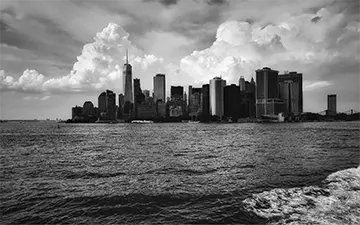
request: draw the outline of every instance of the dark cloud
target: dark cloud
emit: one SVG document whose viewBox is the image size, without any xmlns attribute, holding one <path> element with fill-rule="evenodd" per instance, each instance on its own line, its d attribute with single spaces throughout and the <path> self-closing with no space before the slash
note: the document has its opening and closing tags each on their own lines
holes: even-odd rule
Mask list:
<svg viewBox="0 0 360 225">
<path fill-rule="evenodd" d="M 175 5 L 180 1 L 182 0 L 142 0 L 145 2 L 159 2 L 164 5 L 168 6 L 173 5 Z M 215 4 L 219 5 L 223 4 L 227 2 L 227 0 L 206 0 L 206 1 L 209 5 L 213 5 Z M 198 0 L 192 0 L 195 1 L 200 1 Z"/>
<path fill-rule="evenodd" d="M 66 65 L 71 63 L 77 58 L 73 56 L 76 55 L 81 51 L 81 48 L 84 44 L 65 31 L 56 23 L 49 19 L 36 16 L 32 16 L 28 15 L 20 20 L 14 20 L 14 18 L 6 18 L 10 21 L 0 20 L 1 28 L 0 39 L 0 43 L 15 47 L 19 49 L 27 50 L 32 52 L 39 57 L 43 58 L 52 59 L 57 63 L 64 64 Z M 21 30 L 16 29 L 14 25 L 10 25 L 16 21 L 16 24 L 20 22 L 29 27 L 33 27 L 34 31 L 38 30 L 42 32 L 43 29 L 45 32 L 43 37 L 35 36 Z"/>
<path fill-rule="evenodd" d="M 38 43 L 34 41 L 27 35 L 16 30 L 3 20 L 0 20 L 1 28 L 0 39 L 0 43 L 5 44 L 9 46 L 13 46 L 21 49 L 25 49 L 33 51 L 37 51 L 41 45 Z"/>
<path fill-rule="evenodd" d="M 14 31 L 11 27 L 4 19 L 6 17 L 14 19 L 17 16 L 14 10 L 10 8 L 6 8 L 2 10 L 0 10 L 0 16 L 1 14 L 0 21 L 0 30 L 3 31 Z"/>
<path fill-rule="evenodd" d="M 317 16 L 313 18 L 312 18 L 311 22 L 316 23 L 322 18 L 318 16 Z"/>
<path fill-rule="evenodd" d="M 227 4 L 227 0 L 207 0 L 207 4 L 212 5 L 220 5 Z"/>
<path fill-rule="evenodd" d="M 180 1 L 178 0 L 143 0 L 143 2 L 157 2 L 167 7 L 170 6 L 175 5 Z"/>
<path fill-rule="evenodd" d="M 0 31 L 5 32 L 7 31 L 11 31 L 11 27 L 6 23 L 2 20 L 0 18 Z"/>
</svg>

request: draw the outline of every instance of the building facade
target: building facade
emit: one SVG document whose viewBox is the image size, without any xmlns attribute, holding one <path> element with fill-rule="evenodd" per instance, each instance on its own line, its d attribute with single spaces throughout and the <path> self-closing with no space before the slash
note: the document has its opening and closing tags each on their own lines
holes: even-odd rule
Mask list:
<svg viewBox="0 0 360 225">
<path fill-rule="evenodd" d="M 239 85 L 240 91 L 246 91 L 247 90 L 246 87 L 245 80 L 243 76 L 241 76 L 239 80 Z"/>
<path fill-rule="evenodd" d="M 224 88 L 226 85 L 226 81 L 219 77 L 216 77 L 211 80 L 210 81 L 210 114 L 213 116 L 218 116 L 221 120 L 224 115 Z"/>
<path fill-rule="evenodd" d="M 193 118 L 193 117 L 197 117 L 201 112 L 201 98 L 202 88 L 194 88 L 191 86 L 189 86 L 189 95 L 188 100 L 189 98 L 188 104 L 188 108 L 189 116 Z"/>
<path fill-rule="evenodd" d="M 265 68 L 256 70 L 256 118 L 260 118 L 263 116 L 272 116 L 276 115 L 281 112 L 283 112 L 283 100 L 279 99 L 278 71 L 272 69 L 267 67 L 263 67 Z"/>
<path fill-rule="evenodd" d="M 139 119 L 152 119 L 156 117 L 156 110 L 155 105 L 152 101 L 151 103 L 144 103 L 137 105 L 137 113 L 136 118 Z"/>
<path fill-rule="evenodd" d="M 135 78 L 134 81 L 134 103 L 136 104 L 140 104 L 145 101 L 145 96 L 142 91 L 140 81 L 140 79 Z"/>
<path fill-rule="evenodd" d="M 299 83 L 296 83 L 290 80 L 291 81 L 286 81 L 282 83 L 279 83 L 279 97 L 284 100 L 284 113 L 287 114 L 292 113 L 296 115 L 301 113 L 299 108 L 300 104 L 299 103 L 300 99 L 299 92 Z"/>
<path fill-rule="evenodd" d="M 98 97 L 98 104 L 99 116 L 101 113 L 105 113 L 106 111 L 106 92 L 102 92 Z"/>
<path fill-rule="evenodd" d="M 102 120 L 115 120 L 116 116 L 116 94 L 109 90 L 105 90 L 107 91 L 101 93 L 98 98 L 99 115 L 99 119 Z"/>
<path fill-rule="evenodd" d="M 156 111 L 157 118 L 158 117 L 166 118 L 167 117 L 166 112 L 166 103 L 161 101 L 159 101 L 156 104 L 157 113 Z"/>
<path fill-rule="evenodd" d="M 84 117 L 95 117 L 94 106 L 92 102 L 90 101 L 86 101 L 85 103 L 84 101 L 83 108 L 83 113 Z"/>
<path fill-rule="evenodd" d="M 224 87 L 224 116 L 228 119 L 233 121 L 237 121 L 240 115 L 240 108 L 241 104 L 240 97 L 240 87 L 234 84 L 232 84 Z"/>
<path fill-rule="evenodd" d="M 210 85 L 208 84 L 204 84 L 203 86 L 202 84 L 201 101 L 201 109 L 202 119 L 204 120 L 208 120 L 210 116 Z"/>
<path fill-rule="evenodd" d="M 183 86 L 171 86 L 170 93 L 171 99 L 174 100 L 183 100 L 184 98 L 184 90 Z"/>
<path fill-rule="evenodd" d="M 76 107 L 72 107 L 72 118 L 73 120 L 77 118 L 78 117 L 82 117 L 83 115 L 83 108 L 79 106 L 74 106 Z"/>
<path fill-rule="evenodd" d="M 158 75 L 154 76 L 153 81 L 154 88 L 153 92 L 154 96 L 153 95 L 154 101 L 155 102 L 156 102 L 160 100 L 163 102 L 167 101 L 166 100 L 165 93 L 166 82 L 165 84 L 165 74 L 156 74 Z"/>
<path fill-rule="evenodd" d="M 280 91 L 279 89 L 280 95 L 279 97 L 285 100 L 285 102 L 288 101 L 286 106 L 285 107 L 285 111 L 296 114 L 301 114 L 303 111 L 303 80 L 302 75 L 301 73 L 293 72 L 288 72 L 290 73 L 280 74 L 278 77 Z M 291 85 L 286 87 L 286 85 L 282 87 L 283 88 L 288 88 L 288 92 L 290 92 L 292 96 L 284 96 L 284 95 L 283 91 L 285 90 L 280 88 L 281 84 L 292 83 Z"/>
<path fill-rule="evenodd" d="M 336 115 L 337 113 L 337 102 L 336 98 L 337 98 L 336 94 L 332 94 L 327 96 L 327 114 L 331 116 Z"/>
</svg>

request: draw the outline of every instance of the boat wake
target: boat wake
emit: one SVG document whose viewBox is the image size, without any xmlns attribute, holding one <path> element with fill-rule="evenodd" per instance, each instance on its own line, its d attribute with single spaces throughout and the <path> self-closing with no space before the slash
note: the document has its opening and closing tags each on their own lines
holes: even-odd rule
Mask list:
<svg viewBox="0 0 360 225">
<path fill-rule="evenodd" d="M 252 197 L 248 198 L 243 201 L 244 207 L 247 211 L 268 220 L 268 222 L 276 224 L 360 224 L 360 165 L 359 167 L 344 170 L 333 173 L 326 178 L 320 186 L 314 186 L 284 189 L 279 188 L 257 194 L 253 194 Z"/>
</svg>

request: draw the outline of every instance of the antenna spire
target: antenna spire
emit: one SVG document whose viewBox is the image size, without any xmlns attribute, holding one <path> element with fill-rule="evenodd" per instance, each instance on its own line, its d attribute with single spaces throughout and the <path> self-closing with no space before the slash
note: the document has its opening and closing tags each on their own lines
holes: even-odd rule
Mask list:
<svg viewBox="0 0 360 225">
<path fill-rule="evenodd" d="M 128 49 L 126 49 L 126 64 L 128 64 Z"/>
</svg>

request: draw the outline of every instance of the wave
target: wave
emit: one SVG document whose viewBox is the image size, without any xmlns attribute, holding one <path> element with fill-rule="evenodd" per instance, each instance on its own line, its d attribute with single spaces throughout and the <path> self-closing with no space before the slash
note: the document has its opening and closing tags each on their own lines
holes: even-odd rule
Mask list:
<svg viewBox="0 0 360 225">
<path fill-rule="evenodd" d="M 103 173 L 95 172 L 83 171 L 79 172 L 65 171 L 63 175 L 66 179 L 84 179 L 103 178 L 110 178 L 112 177 L 123 176 L 127 174 L 122 172 L 110 173 Z"/>
<path fill-rule="evenodd" d="M 360 224 L 360 166 L 358 167 L 339 171 L 329 175 L 319 186 L 312 186 L 284 189 L 280 188 L 274 189 L 253 195 L 243 201 L 244 207 L 247 211 L 276 224 Z"/>
<path fill-rule="evenodd" d="M 186 168 L 182 169 L 178 168 L 160 168 L 158 169 L 150 170 L 145 172 L 145 174 L 166 174 L 185 175 L 204 175 L 214 173 L 218 170 L 210 168 L 202 170 L 196 169 Z"/>
<path fill-rule="evenodd" d="M 141 223 L 160 224 L 225 224 L 233 223 L 242 224 L 259 223 L 263 224 L 265 221 L 255 215 L 249 214 L 241 208 L 240 202 L 237 197 L 231 194 L 206 194 L 202 195 L 184 192 L 179 192 L 175 193 L 118 193 L 118 195 L 74 196 L 69 196 L 65 197 L 59 196 L 55 198 L 35 201 L 32 200 L 19 202 L 3 209 L 2 211 L 5 223 L 20 224 L 55 224 L 59 223 L 64 224 L 119 224 Z"/>
</svg>

